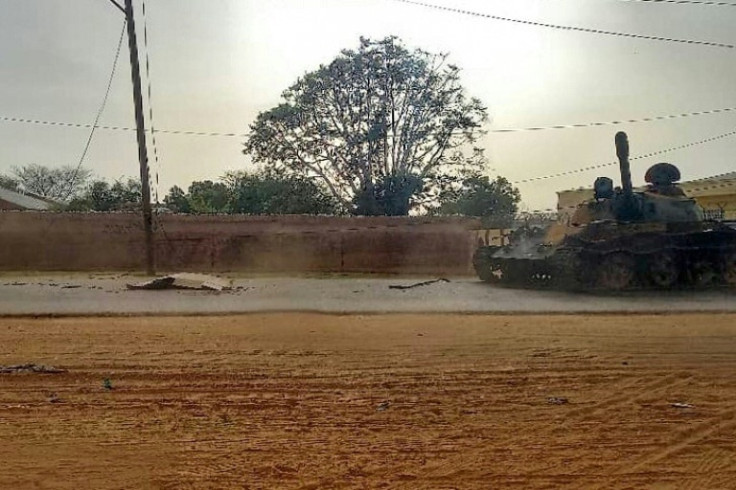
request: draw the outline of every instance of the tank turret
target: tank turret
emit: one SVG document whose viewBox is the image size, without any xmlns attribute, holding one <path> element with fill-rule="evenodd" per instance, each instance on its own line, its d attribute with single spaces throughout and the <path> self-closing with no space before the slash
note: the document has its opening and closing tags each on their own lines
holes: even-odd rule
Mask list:
<svg viewBox="0 0 736 490">
<path fill-rule="evenodd" d="M 615 136 L 616 153 L 619 160 L 621 180 L 621 189 L 612 190 L 612 180 L 607 177 L 598 177 L 594 184 L 594 200 L 583 203 L 572 218 L 572 224 L 581 225 L 608 219 L 620 222 L 660 222 L 664 223 L 683 222 L 695 222 L 703 220 L 703 212 L 695 200 L 687 197 L 677 183 L 680 178 L 679 168 L 669 163 L 659 163 L 649 168 L 644 177 L 649 186 L 641 190 L 634 190 L 631 177 L 629 158 L 629 144 L 627 134 L 619 131 Z"/>
</svg>

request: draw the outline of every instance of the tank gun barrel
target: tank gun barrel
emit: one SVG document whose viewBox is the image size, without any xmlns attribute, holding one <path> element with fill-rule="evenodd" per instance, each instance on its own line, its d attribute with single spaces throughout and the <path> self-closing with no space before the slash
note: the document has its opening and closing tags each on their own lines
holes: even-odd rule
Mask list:
<svg viewBox="0 0 736 490">
<path fill-rule="evenodd" d="M 628 138 L 625 132 L 618 132 L 615 137 L 616 152 L 620 165 L 622 188 L 622 194 L 618 205 L 616 205 L 616 216 L 618 220 L 625 221 L 635 221 L 643 219 L 639 203 L 634 195 L 629 160 L 629 145 Z"/>
<path fill-rule="evenodd" d="M 618 132 L 615 137 L 615 141 L 616 151 L 620 166 L 622 188 L 626 199 L 631 199 L 633 194 L 633 190 L 629 159 L 629 144 L 627 134 L 624 132 Z"/>
</svg>

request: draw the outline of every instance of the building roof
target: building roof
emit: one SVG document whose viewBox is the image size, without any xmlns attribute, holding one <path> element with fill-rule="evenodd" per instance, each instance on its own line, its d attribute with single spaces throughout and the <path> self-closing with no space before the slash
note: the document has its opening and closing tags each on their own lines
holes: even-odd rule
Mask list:
<svg viewBox="0 0 736 490">
<path fill-rule="evenodd" d="M 729 194 L 736 194 L 736 172 L 731 172 L 714 176 L 680 183 L 679 186 L 685 191 L 688 196 L 693 197 L 709 196 Z"/>
<path fill-rule="evenodd" d="M 3 200 L 13 204 L 23 209 L 34 210 L 47 210 L 52 207 L 52 203 L 48 201 L 30 195 L 24 194 L 1 187 L 0 188 L 0 200 Z"/>
<path fill-rule="evenodd" d="M 695 197 L 729 194 L 736 194 L 736 171 L 693 180 L 678 182 L 677 185 L 683 189 L 689 197 Z M 557 195 L 582 195 L 586 196 L 592 193 L 592 188 L 580 187 L 581 188 L 558 191 Z M 648 186 L 641 186 L 634 189 L 637 190 L 645 190 Z"/>
<path fill-rule="evenodd" d="M 720 196 L 732 196 L 736 195 L 736 171 L 704 178 L 683 182 L 679 182 L 678 185 L 685 193 L 690 198 L 702 199 L 707 197 Z M 576 209 L 582 202 L 593 198 L 595 191 L 591 188 L 580 188 L 560 191 L 557 192 L 558 197 L 557 208 L 558 212 L 571 212 Z M 648 186 L 642 186 L 634 189 L 640 191 L 645 191 Z"/>
</svg>

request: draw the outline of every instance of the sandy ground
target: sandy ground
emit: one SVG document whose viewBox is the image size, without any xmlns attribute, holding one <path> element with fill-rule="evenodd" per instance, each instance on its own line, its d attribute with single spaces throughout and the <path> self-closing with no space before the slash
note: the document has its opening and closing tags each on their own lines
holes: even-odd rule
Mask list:
<svg viewBox="0 0 736 490">
<path fill-rule="evenodd" d="M 0 319 L 0 365 L 34 362 L 68 370 L 60 374 L 0 374 L 0 488 L 218 488 L 289 489 L 368 488 L 480 489 L 485 488 L 640 488 L 705 489 L 736 487 L 736 314 L 545 316 L 403 315 L 352 316 L 286 313 L 215 317 Z M 691 408 L 675 408 L 674 403 L 692 404 Z"/>
<path fill-rule="evenodd" d="M 233 291 L 132 291 L 126 289 L 126 283 L 140 282 L 143 277 L 114 274 L 55 274 L 23 275 L 4 273 L 0 277 L 0 315 L 37 315 L 46 314 L 69 315 L 104 314 L 213 314 L 274 311 L 306 311 L 351 313 L 410 312 L 418 313 L 429 312 L 655 312 L 682 311 L 736 312 L 736 290 L 695 291 L 691 290 L 658 292 L 642 291 L 613 294 L 586 294 L 538 290 L 527 290 L 493 287 L 473 277 L 450 278 L 452 282 L 442 282 L 406 290 L 390 289 L 394 285 L 409 285 L 435 278 L 342 276 L 300 277 L 234 277 Z"/>
</svg>

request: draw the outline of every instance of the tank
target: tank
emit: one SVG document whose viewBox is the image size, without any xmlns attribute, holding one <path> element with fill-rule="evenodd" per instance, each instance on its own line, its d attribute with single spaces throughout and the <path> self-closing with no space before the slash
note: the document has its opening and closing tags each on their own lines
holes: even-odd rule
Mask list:
<svg viewBox="0 0 736 490">
<path fill-rule="evenodd" d="M 598 177 L 594 184 L 594 198 L 581 204 L 569 220 L 546 227 L 522 227 L 502 236 L 499 244 L 478 246 L 473 258 L 474 269 L 483 281 L 522 287 L 547 287 L 563 289 L 602 290 L 621 290 L 647 288 L 664 289 L 683 287 L 705 288 L 723 286 L 736 286 L 736 230 L 722 222 L 704 220 L 702 210 L 695 201 L 687 196 L 677 184 L 681 175 L 676 166 L 668 163 L 659 163 L 650 168 L 645 175 L 646 189 L 633 190 L 629 164 L 629 145 L 627 135 L 620 131 L 615 138 L 616 152 L 620 163 L 621 187 L 614 188 L 612 178 Z"/>
</svg>

